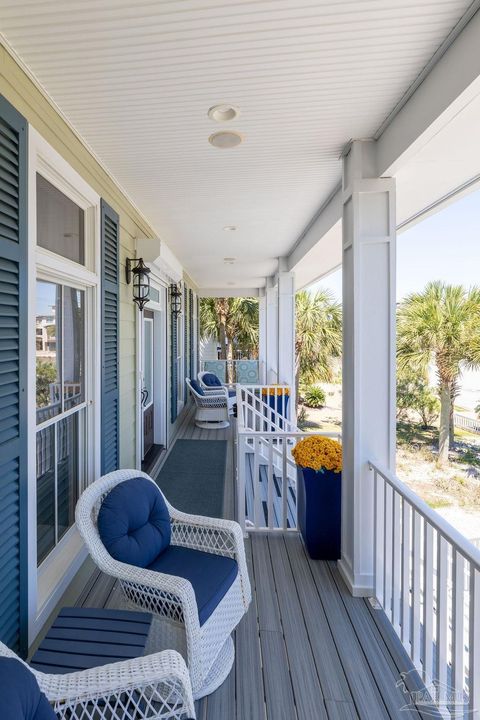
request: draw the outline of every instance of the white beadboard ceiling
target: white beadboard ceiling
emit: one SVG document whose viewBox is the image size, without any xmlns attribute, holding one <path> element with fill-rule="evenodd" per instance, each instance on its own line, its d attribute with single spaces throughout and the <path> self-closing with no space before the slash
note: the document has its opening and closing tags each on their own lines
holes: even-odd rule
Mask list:
<svg viewBox="0 0 480 720">
<path fill-rule="evenodd" d="M 276 268 L 276 258 L 289 253 L 305 226 L 340 180 L 339 153 L 350 137 L 372 137 L 469 6 L 470 0 L 207 0 L 50 0 L 0 0 L 0 29 L 4 37 L 184 265 L 199 287 L 259 287 Z M 245 135 L 243 144 L 231 150 L 218 150 L 207 143 L 210 133 L 229 127 Z M 239 118 L 220 127 L 206 116 L 209 107 L 226 101 L 240 108 Z M 236 257 L 236 264 L 224 265 L 223 257 Z M 237 225 L 237 232 L 223 232 L 225 225 Z"/>
</svg>

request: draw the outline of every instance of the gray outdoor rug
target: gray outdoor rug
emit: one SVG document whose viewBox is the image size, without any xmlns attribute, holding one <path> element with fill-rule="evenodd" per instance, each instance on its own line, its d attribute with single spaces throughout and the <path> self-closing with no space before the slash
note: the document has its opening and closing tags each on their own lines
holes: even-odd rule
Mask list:
<svg viewBox="0 0 480 720">
<path fill-rule="evenodd" d="M 223 508 L 227 444 L 227 440 L 201 440 L 177 439 L 166 461 L 155 479 L 170 503 L 178 509 L 188 513 L 223 518 Z"/>
</svg>

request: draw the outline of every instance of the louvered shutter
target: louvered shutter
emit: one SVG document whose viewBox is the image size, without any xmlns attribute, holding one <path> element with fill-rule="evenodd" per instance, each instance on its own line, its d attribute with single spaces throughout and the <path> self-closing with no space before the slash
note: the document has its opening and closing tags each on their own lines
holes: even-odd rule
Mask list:
<svg viewBox="0 0 480 720">
<path fill-rule="evenodd" d="M 177 328 L 177 320 L 175 315 L 173 312 L 171 306 L 170 311 L 170 343 L 171 365 L 171 414 L 171 424 L 175 422 L 177 415 L 177 351 L 178 347 Z"/>
<path fill-rule="evenodd" d="M 189 361 L 190 365 L 189 374 L 190 377 L 195 377 L 196 375 L 194 364 L 194 316 L 193 312 L 194 304 L 193 305 L 194 299 L 193 292 L 190 288 L 189 293 L 189 319 L 190 317 L 189 326 Z"/>
<path fill-rule="evenodd" d="M 183 361 L 184 371 L 185 376 L 188 372 L 188 377 L 192 378 L 189 369 L 189 324 L 188 301 L 188 290 L 185 285 L 184 290 L 183 304 L 184 312 L 184 357 Z M 186 405 L 188 398 L 186 382 L 184 385 L 184 402 Z"/>
<path fill-rule="evenodd" d="M 5 99 L 0 96 L 0 469 L 0 534 L 2 545 L 0 560 L 0 640 L 19 653 L 26 654 L 28 645 L 27 582 L 28 561 L 27 555 L 27 363 L 28 310 L 27 283 L 27 122 Z"/>
<path fill-rule="evenodd" d="M 120 227 L 118 214 L 102 200 L 101 207 L 102 265 L 102 349 L 101 446 L 102 450 L 101 457 L 102 473 L 111 472 L 119 467 L 119 239 Z"/>
</svg>

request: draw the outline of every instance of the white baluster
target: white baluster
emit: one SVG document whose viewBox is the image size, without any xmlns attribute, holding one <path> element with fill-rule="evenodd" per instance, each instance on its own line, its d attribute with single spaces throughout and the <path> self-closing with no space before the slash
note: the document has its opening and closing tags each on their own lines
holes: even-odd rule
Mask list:
<svg viewBox="0 0 480 720">
<path fill-rule="evenodd" d="M 398 635 L 400 635 L 400 606 L 401 582 L 401 499 L 398 493 L 393 492 L 392 525 L 392 623 Z"/>
<path fill-rule="evenodd" d="M 448 545 L 444 537 L 437 533 L 437 575 L 436 598 L 436 679 L 439 685 L 439 700 L 445 700 L 445 690 L 447 685 L 448 641 Z"/>
<path fill-rule="evenodd" d="M 463 556 L 457 550 L 453 549 L 452 568 L 453 593 L 452 598 L 452 672 L 453 688 L 456 693 L 463 693 L 465 677 L 465 659 L 464 655 L 465 643 L 465 565 Z"/>
<path fill-rule="evenodd" d="M 401 595 L 401 639 L 409 655 L 411 651 L 410 644 L 410 624 L 411 602 L 411 569 L 410 565 L 411 561 L 411 505 L 404 499 L 402 511 L 402 572 Z"/>
<path fill-rule="evenodd" d="M 423 642 L 423 678 L 426 683 L 432 681 L 433 663 L 433 615 L 434 611 L 433 606 L 433 560 L 434 542 L 433 529 L 426 520 L 424 523 L 424 594 L 423 617 L 423 627 L 424 631 Z"/>
<path fill-rule="evenodd" d="M 470 717 L 474 720 L 479 720 L 480 716 L 480 571 L 476 569 L 472 562 L 470 564 L 469 604 L 469 705 Z"/>
</svg>

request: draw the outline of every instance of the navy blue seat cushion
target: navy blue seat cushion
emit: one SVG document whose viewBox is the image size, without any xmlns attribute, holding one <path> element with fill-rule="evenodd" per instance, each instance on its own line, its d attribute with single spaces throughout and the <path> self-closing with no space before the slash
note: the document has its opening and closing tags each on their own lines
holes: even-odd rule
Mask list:
<svg viewBox="0 0 480 720">
<path fill-rule="evenodd" d="M 188 548 L 170 545 L 168 549 L 152 562 L 148 569 L 184 578 L 190 581 L 194 589 L 199 615 L 200 625 L 203 625 L 213 612 L 226 594 L 238 575 L 238 567 L 236 561 L 231 558 L 204 552 Z"/>
<path fill-rule="evenodd" d="M 103 501 L 98 516 L 98 531 L 107 550 L 114 559 L 132 565 L 145 568 L 170 545 L 171 533 L 171 524 L 168 510 L 162 495 L 156 486 L 146 478 L 138 477 L 122 482 L 113 488 Z"/>
<path fill-rule="evenodd" d="M 30 670 L 17 659 L 0 657 L 0 719 L 5 720 L 57 720 L 57 717 L 44 694 L 40 690 L 36 678 Z"/>
<path fill-rule="evenodd" d="M 192 388 L 200 395 L 205 395 L 205 393 L 203 389 L 200 385 L 195 379 L 191 379 L 190 382 Z"/>
<path fill-rule="evenodd" d="M 222 384 L 219 378 L 213 373 L 206 373 L 202 376 L 202 380 L 205 385 L 209 387 L 220 387 L 223 385 Z"/>
</svg>

